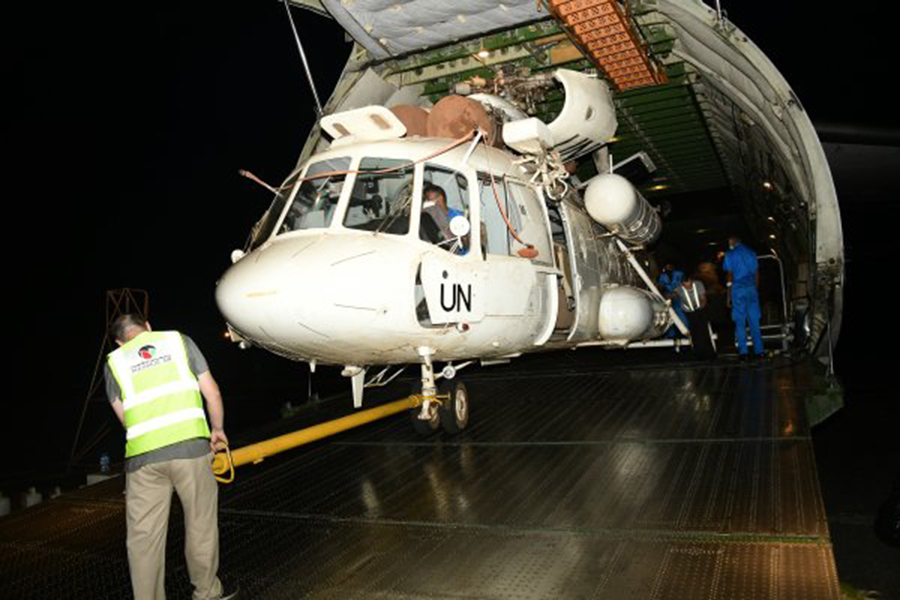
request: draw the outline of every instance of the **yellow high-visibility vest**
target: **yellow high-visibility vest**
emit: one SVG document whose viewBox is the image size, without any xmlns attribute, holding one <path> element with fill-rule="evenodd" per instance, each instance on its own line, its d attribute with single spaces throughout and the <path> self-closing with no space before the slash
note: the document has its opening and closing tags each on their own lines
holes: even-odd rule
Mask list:
<svg viewBox="0 0 900 600">
<path fill-rule="evenodd" d="M 120 388 L 126 431 L 126 458 L 138 455 L 185 440 L 210 436 L 197 379 L 192 372 L 183 338 L 179 332 L 154 332 L 148 331 L 138 335 L 108 355 L 108 364 Z"/>
<path fill-rule="evenodd" d="M 682 303 L 682 308 L 687 312 L 693 312 L 700 309 L 700 300 L 696 284 L 692 284 L 690 289 L 680 286 L 683 293 L 684 300 Z"/>
</svg>

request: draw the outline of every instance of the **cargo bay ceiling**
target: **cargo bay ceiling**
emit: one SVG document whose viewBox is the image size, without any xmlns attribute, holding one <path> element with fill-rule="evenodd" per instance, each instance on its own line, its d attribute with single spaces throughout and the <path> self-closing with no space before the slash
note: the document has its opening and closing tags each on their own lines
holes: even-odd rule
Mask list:
<svg viewBox="0 0 900 600">
<path fill-rule="evenodd" d="M 730 210 L 744 223 L 760 249 L 778 254 L 786 265 L 791 299 L 810 308 L 813 341 L 820 338 L 829 323 L 835 336 L 840 324 L 843 275 L 843 243 L 836 195 L 824 153 L 803 106 L 769 59 L 734 25 L 698 0 L 653 0 L 618 2 L 611 0 L 506 0 L 502 2 L 483 0 L 292 0 L 293 4 L 335 19 L 355 42 L 349 62 L 326 107 L 327 113 L 372 104 L 414 103 L 427 106 L 453 91 L 455 85 L 478 77 L 493 79 L 500 70 L 536 74 L 563 68 L 595 73 L 611 85 L 620 127 L 608 147 L 616 162 L 644 150 L 658 169 L 641 186 L 642 193 L 653 203 L 708 196 L 712 190 L 724 190 L 722 207 L 706 206 L 720 223 Z M 560 89 L 545 93 L 527 112 L 548 122 L 554 118 L 565 100 Z M 640 57 L 645 73 L 637 57 L 611 67 L 602 56 L 609 46 L 599 36 L 620 44 L 618 56 Z M 325 143 L 315 130 L 304 150 L 301 161 Z M 706 227 L 690 231 L 700 236 L 704 230 L 720 239 L 725 232 Z"/>
</svg>

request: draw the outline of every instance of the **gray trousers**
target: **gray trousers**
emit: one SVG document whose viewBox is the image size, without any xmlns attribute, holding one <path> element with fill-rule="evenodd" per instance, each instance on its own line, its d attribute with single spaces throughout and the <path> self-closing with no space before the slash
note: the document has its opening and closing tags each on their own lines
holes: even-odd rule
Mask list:
<svg viewBox="0 0 900 600">
<path fill-rule="evenodd" d="M 209 455 L 193 459 L 177 459 L 146 465 L 126 475 L 126 499 L 127 545 L 133 592 L 136 600 L 165 600 L 165 553 L 169 514 L 173 490 L 177 493 L 183 507 L 185 526 L 185 554 L 189 576 L 194 587 L 193 600 L 205 600 L 219 598 L 223 591 L 217 575 L 219 559 L 219 541 L 217 517 L 218 501 L 218 487 L 210 467 L 211 457 Z"/>
</svg>

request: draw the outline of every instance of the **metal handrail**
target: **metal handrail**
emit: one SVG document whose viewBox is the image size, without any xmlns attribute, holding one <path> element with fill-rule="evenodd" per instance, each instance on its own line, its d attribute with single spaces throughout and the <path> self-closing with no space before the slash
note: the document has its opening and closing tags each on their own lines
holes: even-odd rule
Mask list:
<svg viewBox="0 0 900 600">
<path fill-rule="evenodd" d="M 787 297 L 784 269 L 782 260 L 775 254 L 757 255 L 757 261 L 768 259 L 773 260 L 777 263 L 779 270 L 779 279 L 781 287 L 782 313 L 782 325 L 772 325 L 762 326 L 761 329 L 779 327 L 781 330 L 781 336 L 783 341 L 782 346 L 785 351 L 788 347 L 788 334 L 787 330 L 789 322 L 788 314 Z"/>
</svg>

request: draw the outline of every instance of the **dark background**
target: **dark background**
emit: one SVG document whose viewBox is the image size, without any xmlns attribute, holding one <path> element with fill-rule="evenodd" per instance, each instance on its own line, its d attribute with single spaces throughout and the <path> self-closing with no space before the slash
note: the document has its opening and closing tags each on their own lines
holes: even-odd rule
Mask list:
<svg viewBox="0 0 900 600">
<path fill-rule="evenodd" d="M 228 399 L 243 394 L 258 397 L 274 388 L 306 394 L 306 368 L 258 351 L 243 353 L 223 338 L 225 327 L 212 298 L 216 280 L 230 264 L 230 251 L 243 246 L 250 228 L 268 206 L 272 194 L 237 174 L 243 168 L 276 185 L 293 168 L 314 119 L 313 104 L 283 6 L 276 1 L 215 4 L 185 3 L 148 7 L 133 4 L 23 15 L 17 20 L 10 75 L 13 107 L 4 117 L 8 149 L 6 206 L 12 208 L 13 243 L 8 246 L 6 296 L 12 299 L 6 331 L 14 367 L 6 420 L 11 432 L 1 443 L 15 449 L 16 458 L 0 470 L 18 472 L 64 459 L 103 339 L 106 289 L 133 287 L 149 291 L 151 323 L 158 329 L 183 329 L 201 345 Z M 327 100 L 350 52 L 341 29 L 330 21 L 298 9 L 296 15 L 321 95 Z"/>
<path fill-rule="evenodd" d="M 158 329 L 177 328 L 189 333 L 201 346 L 224 390 L 231 414 L 252 412 L 275 417 L 279 401 L 306 398 L 306 368 L 255 350 L 243 353 L 223 339 L 224 325 L 212 299 L 215 283 L 269 202 L 269 193 L 237 175 L 245 168 L 275 184 L 293 167 L 314 119 L 313 103 L 282 4 L 257 0 L 237 3 L 106 4 L 102 7 L 41 5 L 5 15 L 3 70 L 3 206 L 7 211 L 3 295 L 6 389 L 2 440 L 4 478 L 56 468 L 65 459 L 103 337 L 105 289 L 142 288 L 150 293 L 151 321 Z M 871 510 L 890 477 L 878 475 L 897 470 L 895 365 L 896 293 L 892 285 L 900 204 L 898 197 L 896 66 L 890 59 L 896 20 L 872 3 L 865 11 L 803 10 L 795 2 L 726 2 L 730 17 L 779 67 L 828 143 L 841 205 L 847 255 L 845 324 L 837 352 L 837 371 L 847 389 L 847 408 L 820 429 L 817 447 L 828 460 L 863 465 L 850 489 L 864 489 L 863 510 Z M 302 10 L 294 12 L 323 102 L 330 94 L 351 48 L 337 24 Z"/>
</svg>

